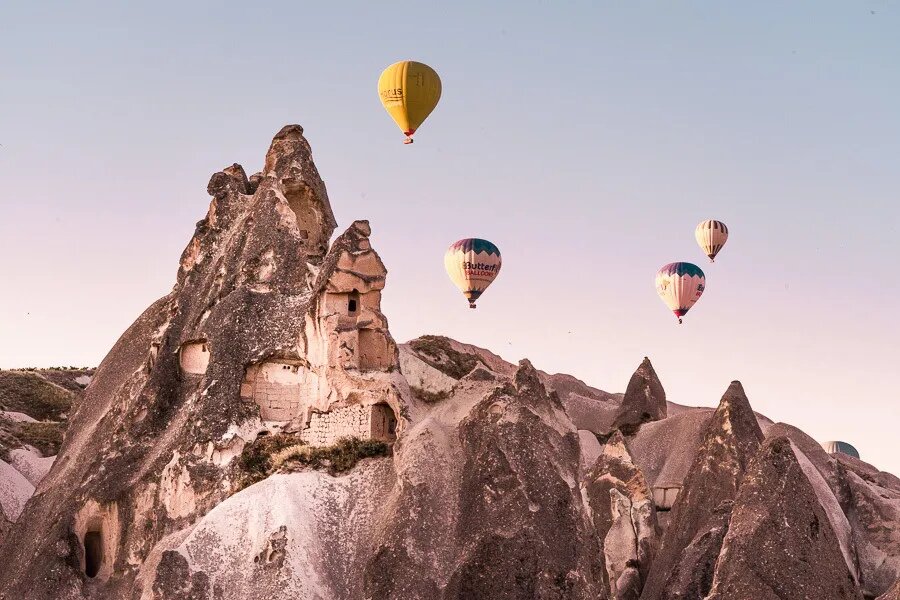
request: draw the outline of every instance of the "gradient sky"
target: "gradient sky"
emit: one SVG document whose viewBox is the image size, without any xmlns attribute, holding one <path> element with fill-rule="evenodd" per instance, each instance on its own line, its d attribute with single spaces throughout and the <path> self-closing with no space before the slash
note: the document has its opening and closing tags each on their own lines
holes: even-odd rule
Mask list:
<svg viewBox="0 0 900 600">
<path fill-rule="evenodd" d="M 602 389 L 621 392 L 643 356 L 650 356 L 672 402 L 713 406 L 733 379 L 741 380 L 756 411 L 796 425 L 817 438 L 851 441 L 870 463 L 899 474 L 900 280 L 900 6 L 893 2 L 545 2 L 489 3 L 161 2 L 2 2 L 0 21 L 0 366 L 96 365 L 139 312 L 173 286 L 180 254 L 210 202 L 205 190 L 210 174 L 236 161 L 257 172 L 273 134 L 286 123 L 303 124 L 342 231 L 357 217 L 371 220 L 374 246 L 390 270 L 382 307 L 398 341 L 435 332 L 490 348 L 511 361 L 527 356 L 544 371 L 571 373 Z M 407 57 L 431 64 L 443 78 L 443 98 L 410 147 L 377 101 L 376 80 L 384 66 Z M 449 242 L 471 236 L 489 238 L 503 251 L 504 271 L 473 312 L 443 273 L 442 255 Z M 653 275 L 660 265 L 677 260 L 697 262 L 707 273 L 707 291 L 680 328 L 654 292 Z M 692 238 L 695 225 L 707 217 L 725 220 L 732 234 L 716 265 L 709 265 Z"/>
</svg>

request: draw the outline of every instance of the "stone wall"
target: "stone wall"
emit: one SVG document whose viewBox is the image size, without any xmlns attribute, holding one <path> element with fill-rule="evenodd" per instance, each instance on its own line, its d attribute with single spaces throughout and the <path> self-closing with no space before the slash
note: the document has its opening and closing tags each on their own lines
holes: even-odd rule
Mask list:
<svg viewBox="0 0 900 600">
<path fill-rule="evenodd" d="M 289 421 L 303 413 L 315 399 L 318 393 L 319 378 L 314 372 L 295 362 L 285 361 L 268 361 L 248 367 L 241 388 L 241 397 L 246 400 L 252 400 L 259 405 L 261 418 L 265 421 Z"/>
<path fill-rule="evenodd" d="M 391 408 L 387 404 L 365 405 L 356 404 L 324 412 L 312 412 L 308 427 L 300 435 L 307 444 L 314 446 L 331 446 L 343 437 L 356 437 L 362 439 L 375 439 L 381 441 L 393 441 L 396 437 L 396 418 Z"/>
</svg>

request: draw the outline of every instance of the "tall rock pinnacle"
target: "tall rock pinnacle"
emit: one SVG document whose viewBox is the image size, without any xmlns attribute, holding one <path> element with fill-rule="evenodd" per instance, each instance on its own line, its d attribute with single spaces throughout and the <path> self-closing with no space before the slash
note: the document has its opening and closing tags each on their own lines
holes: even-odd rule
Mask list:
<svg viewBox="0 0 900 600">
<path fill-rule="evenodd" d="M 647 583 L 641 595 L 641 600 L 654 600 L 679 597 L 675 591 L 666 592 L 666 583 L 670 573 L 681 562 L 684 551 L 698 535 L 720 525 L 721 519 L 715 518 L 717 509 L 723 503 L 734 500 L 744 472 L 759 448 L 763 435 L 740 382 L 734 381 L 726 391 L 704 433 L 703 440 L 673 508 L 670 524 L 663 537 L 660 550 L 651 568 Z M 696 563 L 710 563 L 691 555 L 690 560 Z M 718 554 L 718 547 L 709 550 Z"/>
<path fill-rule="evenodd" d="M 87 577 L 98 598 L 131 597 L 134 569 L 160 539 L 193 523 L 239 488 L 242 477 L 235 457 L 260 434 L 292 432 L 298 443 L 324 447 L 345 436 L 391 441 L 405 425 L 403 391 L 408 388 L 398 368 L 398 352 L 379 306 L 387 270 L 369 243 L 370 224 L 357 220 L 328 248 L 336 222 L 301 126 L 288 125 L 276 135 L 266 155 L 264 171 L 248 178 L 239 164 L 215 173 L 209 181 L 210 206 L 183 253 L 173 291 L 150 306 L 121 337 L 102 363 L 72 417 L 59 459 L 19 523 L 16 535 L 6 537 L 0 555 L 8 569 L 0 569 L 0 587 L 16 598 L 41 599 L 75 597 Z"/>
<path fill-rule="evenodd" d="M 613 424 L 613 428 L 622 430 L 625 435 L 631 434 L 641 423 L 663 419 L 667 414 L 666 394 L 660 381 L 649 359 L 645 357 L 629 381 L 622 403 L 622 411 L 616 418 Z"/>
<path fill-rule="evenodd" d="M 799 600 L 862 600 L 861 595 L 842 555 L 838 539 L 810 481 L 801 465 L 792 443 L 785 436 L 768 439 L 747 473 L 735 503 L 729 529 L 722 547 L 709 600 L 774 600 L 788 598 Z"/>
</svg>

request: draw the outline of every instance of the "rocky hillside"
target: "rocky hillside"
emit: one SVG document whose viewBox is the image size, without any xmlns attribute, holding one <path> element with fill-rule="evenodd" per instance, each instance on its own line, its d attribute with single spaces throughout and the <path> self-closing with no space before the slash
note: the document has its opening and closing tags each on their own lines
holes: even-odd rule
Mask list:
<svg viewBox="0 0 900 600">
<path fill-rule="evenodd" d="M 53 369 L 25 369 L 0 372 L 0 514 L 0 535 L 16 520 L 42 478 L 49 470 L 59 449 L 66 428 L 69 411 L 91 379 L 94 369 L 57 368 Z"/>
<path fill-rule="evenodd" d="M 621 394 L 603 392 L 571 376 L 541 372 L 525 360 L 513 365 L 487 350 L 434 335 L 395 345 L 379 303 L 388 272 L 371 245 L 369 223 L 357 220 L 329 245 L 335 223 L 325 189 L 300 126 L 287 126 L 273 140 L 262 171 L 248 178 L 238 164 L 212 175 L 210 208 L 184 251 L 173 292 L 152 304 L 111 349 L 73 410 L 57 461 L 0 545 L 0 599 L 101 599 L 165 600 L 324 599 L 629 599 L 799 600 L 896 598 L 900 559 L 900 480 L 846 455 L 829 455 L 802 431 L 755 414 L 739 382 L 723 383 L 723 395 L 716 409 L 684 407 L 667 401 L 663 382 L 648 359 L 635 358 L 636 371 Z"/>
</svg>

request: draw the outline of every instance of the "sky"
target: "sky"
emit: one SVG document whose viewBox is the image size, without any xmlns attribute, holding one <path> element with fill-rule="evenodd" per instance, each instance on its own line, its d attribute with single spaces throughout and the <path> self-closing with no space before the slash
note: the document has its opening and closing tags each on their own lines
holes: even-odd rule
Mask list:
<svg viewBox="0 0 900 600">
<path fill-rule="evenodd" d="M 173 288 L 180 255 L 210 203 L 205 187 L 211 174 L 235 162 L 256 173 L 272 136 L 286 123 L 303 125 L 342 232 L 356 218 L 372 222 L 372 243 L 390 270 L 382 306 L 398 342 L 431 332 L 486 347 L 514 362 L 526 356 L 543 371 L 570 373 L 605 391 L 622 391 L 643 357 L 649 355 L 672 402 L 714 407 L 731 380 L 741 380 L 756 411 L 801 428 L 819 440 L 848 440 L 875 466 L 899 474 L 900 243 L 900 3 L 883 1 L 713 3 L 527 1 L 512 3 L 230 2 L 12 2 L 0 6 L 0 367 L 96 365 L 141 311 Z M 380 104 L 375 87 L 382 68 L 407 58 L 434 66 L 444 83 L 441 102 L 409 147 Z M 443 271 L 443 253 L 450 243 L 465 236 L 489 238 L 504 254 L 502 272 L 473 312 Z M 705 269 L 708 289 L 680 327 L 654 292 L 654 274 L 661 265 L 680 259 Z M 697 222 L 711 218 L 727 222 L 731 238 L 712 266 L 692 238 Z"/>
</svg>

